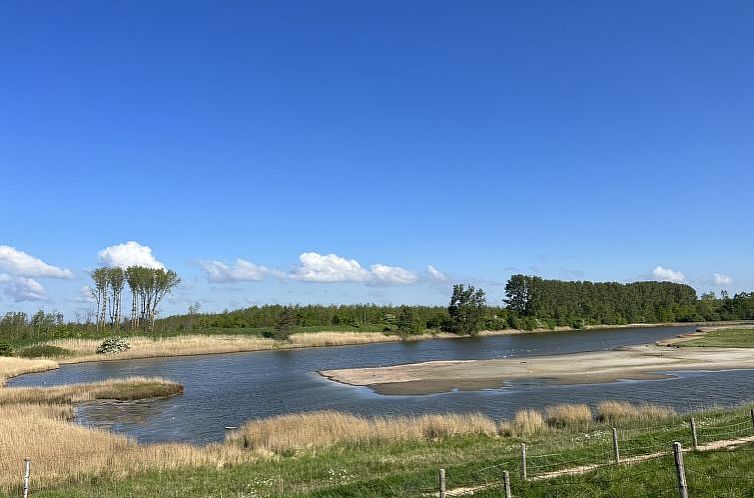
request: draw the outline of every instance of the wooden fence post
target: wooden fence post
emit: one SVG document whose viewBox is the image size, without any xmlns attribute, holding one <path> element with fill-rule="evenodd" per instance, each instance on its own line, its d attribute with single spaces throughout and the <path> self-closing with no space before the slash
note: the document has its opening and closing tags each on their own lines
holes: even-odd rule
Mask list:
<svg viewBox="0 0 754 498">
<path fill-rule="evenodd" d="M 693 417 L 690 419 L 690 423 L 692 435 L 693 449 L 697 451 L 698 444 L 697 429 L 695 421 Z"/>
<path fill-rule="evenodd" d="M 613 430 L 613 443 L 614 455 L 615 463 L 618 464 L 620 463 L 620 455 L 618 439 L 618 429 L 614 427 L 613 426 L 612 432 Z"/>
<path fill-rule="evenodd" d="M 505 469 L 503 477 L 504 483 L 504 494 L 505 498 L 512 498 L 510 480 L 510 476 L 509 472 Z"/>
<path fill-rule="evenodd" d="M 676 470 L 678 483 L 679 497 L 682 498 L 688 498 L 688 490 L 683 459 L 682 447 L 680 442 L 673 442 L 673 450 Z"/>
<path fill-rule="evenodd" d="M 750 411 L 752 422 L 753 428 L 754 426 L 754 409 L 753 407 Z"/>
<path fill-rule="evenodd" d="M 24 460 L 24 467 L 23 490 L 23 498 L 28 498 L 29 494 L 30 480 L 30 469 L 31 459 L 27 456 Z"/>
<path fill-rule="evenodd" d="M 521 447 L 521 477 L 523 481 L 527 480 L 527 469 L 526 448 L 526 444 L 522 442 Z"/>
<path fill-rule="evenodd" d="M 446 482 L 445 469 L 440 469 L 439 472 L 439 486 L 440 490 L 439 495 L 440 498 L 446 498 Z"/>
</svg>

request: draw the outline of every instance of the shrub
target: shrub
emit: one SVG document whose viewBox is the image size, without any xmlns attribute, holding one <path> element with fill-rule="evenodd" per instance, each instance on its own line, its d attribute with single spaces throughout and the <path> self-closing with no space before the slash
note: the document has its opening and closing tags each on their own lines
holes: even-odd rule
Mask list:
<svg viewBox="0 0 754 498">
<path fill-rule="evenodd" d="M 56 346 L 44 344 L 40 344 L 24 348 L 18 351 L 17 356 L 28 358 L 51 357 L 68 357 L 73 354 L 71 350 Z"/>
<path fill-rule="evenodd" d="M 563 404 L 549 407 L 545 409 L 548 424 L 555 427 L 578 426 L 592 422 L 592 412 L 588 405 L 582 404 Z"/>
<path fill-rule="evenodd" d="M 0 341 L 0 356 L 12 356 L 14 352 L 14 349 L 12 345 L 4 341 Z"/>
<path fill-rule="evenodd" d="M 126 339 L 121 337 L 111 337 L 106 339 L 97 349 L 96 352 L 98 354 L 115 354 L 123 352 L 130 349 L 130 345 Z"/>
</svg>

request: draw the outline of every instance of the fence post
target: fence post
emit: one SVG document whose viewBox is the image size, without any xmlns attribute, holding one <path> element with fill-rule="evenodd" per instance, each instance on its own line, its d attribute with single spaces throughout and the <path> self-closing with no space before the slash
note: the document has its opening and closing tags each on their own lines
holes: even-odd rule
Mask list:
<svg viewBox="0 0 754 498">
<path fill-rule="evenodd" d="M 446 482 L 445 469 L 440 469 L 439 472 L 439 486 L 440 490 L 439 495 L 440 498 L 446 498 Z"/>
<path fill-rule="evenodd" d="M 504 494 L 505 498 L 512 498 L 510 480 L 510 475 L 509 473 L 506 469 L 503 474 L 504 486 Z"/>
<path fill-rule="evenodd" d="M 698 444 L 697 429 L 695 421 L 693 417 L 690 419 L 690 423 L 692 435 L 693 449 L 697 451 Z"/>
<path fill-rule="evenodd" d="M 618 429 L 614 427 L 612 428 L 613 434 L 613 443 L 614 455 L 615 463 L 618 464 L 620 463 L 620 455 L 618 439 Z"/>
<path fill-rule="evenodd" d="M 29 494 L 30 480 L 30 469 L 31 459 L 27 456 L 24 460 L 24 467 L 23 490 L 23 498 L 28 498 Z"/>
<path fill-rule="evenodd" d="M 680 442 L 673 442 L 673 450 L 676 470 L 678 483 L 679 497 L 682 498 L 688 498 L 688 489 L 686 480 L 685 469 L 683 461 L 683 456 L 682 447 Z"/>
<path fill-rule="evenodd" d="M 754 409 L 753 407 L 750 411 L 752 422 L 753 427 L 754 425 Z"/>
<path fill-rule="evenodd" d="M 527 469 L 526 448 L 526 444 L 522 442 L 521 447 L 521 460 L 522 458 L 521 467 L 521 476 L 522 480 L 527 480 Z"/>
</svg>

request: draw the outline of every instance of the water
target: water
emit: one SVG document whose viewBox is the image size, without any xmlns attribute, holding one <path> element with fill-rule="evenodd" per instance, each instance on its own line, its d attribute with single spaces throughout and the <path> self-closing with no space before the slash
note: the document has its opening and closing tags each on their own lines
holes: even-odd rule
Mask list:
<svg viewBox="0 0 754 498">
<path fill-rule="evenodd" d="M 332 409 L 367 415 L 385 415 L 480 411 L 496 419 L 510 417 L 521 407 L 539 408 L 563 402 L 584 402 L 592 405 L 601 400 L 611 399 L 668 404 L 680 410 L 699 409 L 707 406 L 736 404 L 754 397 L 754 371 L 744 370 L 717 372 L 683 372 L 664 380 L 615 382 L 607 384 L 567 386 L 550 385 L 537 381 L 522 382 L 507 388 L 413 396 L 385 396 L 374 393 L 368 388 L 342 385 L 323 378 L 316 371 L 339 368 L 381 366 L 432 360 L 482 359 L 607 350 L 626 345 L 648 343 L 693 330 L 691 327 L 550 333 L 324 348 L 106 362 L 64 366 L 57 370 L 14 378 L 9 384 L 13 386 L 55 385 L 137 375 L 166 377 L 185 385 L 184 395 L 164 400 L 151 400 L 132 403 L 96 402 L 77 406 L 77 420 L 80 424 L 104 427 L 133 436 L 141 442 L 183 441 L 201 444 L 222 440 L 225 426 L 236 426 L 250 419 L 292 412 Z"/>
</svg>

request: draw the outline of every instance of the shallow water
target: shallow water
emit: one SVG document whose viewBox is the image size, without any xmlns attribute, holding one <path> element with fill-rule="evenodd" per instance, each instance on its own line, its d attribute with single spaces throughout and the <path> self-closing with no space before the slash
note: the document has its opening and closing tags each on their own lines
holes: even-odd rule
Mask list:
<svg viewBox="0 0 754 498">
<path fill-rule="evenodd" d="M 625 381 L 606 384 L 568 386 L 547 384 L 537 380 L 522 382 L 500 389 L 411 396 L 381 396 L 367 388 L 342 385 L 323 378 L 316 371 L 328 369 L 381 366 L 432 360 L 480 359 L 605 350 L 627 345 L 647 343 L 693 330 L 693 327 L 662 328 L 626 329 L 580 332 L 563 332 L 354 346 L 105 362 L 63 366 L 59 370 L 19 377 L 8 383 L 13 386 L 54 385 L 136 375 L 166 377 L 185 385 L 184 395 L 168 399 L 127 403 L 99 402 L 81 405 L 77 409 L 77 419 L 80 424 L 106 427 L 136 437 L 140 442 L 184 441 L 202 444 L 222 440 L 225 426 L 236 426 L 250 419 L 292 412 L 332 409 L 367 415 L 381 415 L 479 411 L 496 418 L 507 418 L 523 407 L 539 408 L 556 403 L 581 402 L 593 404 L 606 398 L 667 404 L 683 410 L 738 403 L 754 398 L 754 369 L 717 372 L 684 372 L 667 379 L 647 381 Z"/>
</svg>

